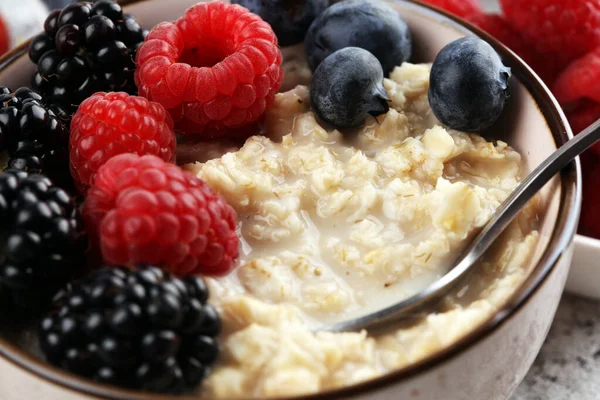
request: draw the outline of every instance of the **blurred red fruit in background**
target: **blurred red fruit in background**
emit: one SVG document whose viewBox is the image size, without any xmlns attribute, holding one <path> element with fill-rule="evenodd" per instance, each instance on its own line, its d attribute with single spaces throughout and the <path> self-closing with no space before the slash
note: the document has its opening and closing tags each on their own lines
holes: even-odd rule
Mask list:
<svg viewBox="0 0 600 400">
<path fill-rule="evenodd" d="M 0 56 L 9 50 L 9 44 L 10 40 L 7 27 L 1 15 L 0 16 Z"/>
</svg>

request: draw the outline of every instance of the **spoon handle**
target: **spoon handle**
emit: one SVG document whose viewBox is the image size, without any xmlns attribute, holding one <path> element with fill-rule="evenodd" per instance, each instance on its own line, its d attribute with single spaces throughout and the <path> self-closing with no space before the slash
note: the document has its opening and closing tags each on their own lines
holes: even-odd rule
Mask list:
<svg viewBox="0 0 600 400">
<path fill-rule="evenodd" d="M 519 213 L 524 206 L 558 173 L 563 169 L 574 159 L 600 139 L 600 119 L 572 139 L 567 142 L 554 152 L 539 165 L 526 177 L 500 206 L 479 234 L 473 241 L 471 246 L 460 254 L 466 256 L 459 262 L 453 270 L 468 269 L 477 261 Z"/>
<path fill-rule="evenodd" d="M 406 299 L 374 313 L 350 320 L 341 322 L 329 327 L 321 328 L 328 331 L 340 331 L 355 330 L 373 326 L 391 320 L 396 320 L 413 315 L 420 307 L 433 301 L 440 299 L 477 265 L 477 261 L 482 257 L 485 252 L 539 190 L 543 188 L 550 180 L 554 176 L 564 168 L 575 158 L 600 139 L 600 120 L 598 120 L 554 152 L 537 167 L 526 177 L 500 206 L 489 221 L 480 232 L 472 241 L 470 245 L 462 251 L 454 263 L 454 267 L 438 280 L 421 292 Z"/>
</svg>

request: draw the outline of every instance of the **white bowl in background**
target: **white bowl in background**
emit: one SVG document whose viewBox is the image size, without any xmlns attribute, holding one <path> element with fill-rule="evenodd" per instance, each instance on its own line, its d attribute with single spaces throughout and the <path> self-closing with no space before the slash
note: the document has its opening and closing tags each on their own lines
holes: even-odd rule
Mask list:
<svg viewBox="0 0 600 400">
<path fill-rule="evenodd" d="M 575 239 L 575 249 L 571 268 L 566 286 L 567 291 L 579 295 L 596 299 L 600 299 L 600 240 L 580 235 L 577 235 Z"/>
</svg>

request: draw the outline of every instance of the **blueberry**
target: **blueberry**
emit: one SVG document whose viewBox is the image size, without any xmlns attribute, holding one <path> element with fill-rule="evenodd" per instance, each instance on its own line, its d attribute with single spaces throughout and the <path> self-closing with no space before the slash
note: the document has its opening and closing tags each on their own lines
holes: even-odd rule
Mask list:
<svg viewBox="0 0 600 400">
<path fill-rule="evenodd" d="M 271 25 L 275 33 L 281 46 L 289 46 L 302 42 L 310 25 L 317 16 L 329 6 L 331 0 L 232 0 L 232 3 L 238 4 L 248 9 L 259 16 Z"/>
<path fill-rule="evenodd" d="M 377 58 L 369 52 L 363 49 L 355 47 L 347 47 L 333 53 L 322 62 L 314 73 L 310 92 L 312 105 L 316 113 L 322 120 L 331 124 L 338 128 L 351 128 L 361 126 L 368 116 L 376 116 L 386 113 L 389 109 L 387 94 L 383 86 L 383 70 Z"/>
<path fill-rule="evenodd" d="M 309 29 L 305 39 L 305 46 L 308 63 L 312 71 L 315 71 L 319 64 L 328 56 L 334 52 L 345 47 L 359 47 L 367 50 L 375 56 L 381 64 L 385 74 L 390 73 L 395 66 L 399 66 L 410 58 L 412 50 L 412 40 L 408 26 L 396 10 L 378 1 L 358 0 L 345 0 L 329 7 L 315 19 Z"/>
<path fill-rule="evenodd" d="M 504 66 L 500 57 L 490 45 L 481 39 L 468 37 L 451 42 L 440 51 L 433 63 L 430 76 L 429 101 L 432 111 L 441 122 L 454 129 L 469 132 L 479 132 L 489 127 L 499 118 L 508 97 L 508 82 L 511 75 L 511 69 Z"/>
</svg>

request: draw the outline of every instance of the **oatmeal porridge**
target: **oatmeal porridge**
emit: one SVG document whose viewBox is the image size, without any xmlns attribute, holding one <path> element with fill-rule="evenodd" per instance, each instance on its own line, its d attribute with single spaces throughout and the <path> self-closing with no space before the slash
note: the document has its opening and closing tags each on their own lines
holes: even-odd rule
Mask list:
<svg viewBox="0 0 600 400">
<path fill-rule="evenodd" d="M 333 332 L 332 326 L 370 314 L 414 296 L 439 280 L 524 177 L 522 156 L 508 144 L 493 137 L 509 98 L 511 71 L 491 45 L 471 35 L 447 43 L 428 64 L 412 63 L 442 44 L 407 23 L 396 9 L 384 1 L 359 0 L 267 1 L 246 0 L 198 2 L 184 11 L 179 0 L 168 14 L 178 19 L 146 14 L 158 23 L 148 32 L 113 0 L 76 2 L 51 13 L 27 52 L 34 71 L 30 87 L 0 88 L 0 157 L 5 170 L 0 173 L 0 212 L 1 216 L 0 299 L 8 324 L 0 337 L 61 371 L 59 384 L 79 390 L 131 398 L 120 389 L 139 391 L 140 396 L 194 394 L 200 399 L 271 398 L 326 392 L 379 377 L 414 364 L 443 350 L 494 316 L 527 278 L 539 237 L 536 200 L 531 202 L 493 245 L 464 283 L 438 302 L 399 321 L 357 331 Z M 32 362 L 29 356 L 19 356 L 25 366 Z M 25 322 L 15 325 L 13 311 Z"/>
<path fill-rule="evenodd" d="M 223 318 L 222 354 L 217 365 L 199 390 L 207 397 L 262 397 L 311 393 L 360 382 L 412 363 L 451 343 L 488 317 L 503 303 L 529 272 L 524 268 L 537 241 L 535 205 L 529 205 L 487 255 L 467 286 L 449 296 L 438 310 L 413 321 L 391 326 L 380 332 L 313 333 L 322 323 L 332 323 L 370 312 L 419 292 L 444 274 L 455 257 L 518 184 L 521 173 L 521 156 L 504 142 L 489 142 L 480 136 L 443 128 L 432 113 L 427 98 L 431 65 L 403 63 L 383 83 L 390 101 L 391 110 L 349 135 L 320 124 L 311 110 L 308 87 L 300 85 L 277 95 L 273 106 L 267 111 L 265 136 L 250 137 L 243 146 L 204 163 L 189 164 L 185 167 L 222 194 L 238 213 L 241 243 L 239 267 L 227 277 L 207 278 L 211 293 L 211 301 Z M 305 77 L 287 84 L 302 83 Z"/>
</svg>

